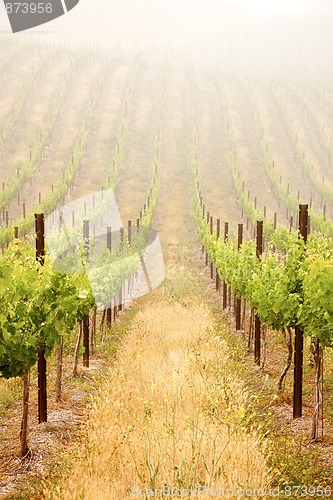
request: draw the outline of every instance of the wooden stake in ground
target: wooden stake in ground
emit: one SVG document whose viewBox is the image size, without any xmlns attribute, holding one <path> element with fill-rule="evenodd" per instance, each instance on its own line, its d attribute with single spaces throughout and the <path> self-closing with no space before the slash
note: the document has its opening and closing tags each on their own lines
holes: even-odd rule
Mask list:
<svg viewBox="0 0 333 500">
<path fill-rule="evenodd" d="M 241 299 L 240 297 L 236 297 L 236 305 L 235 309 L 236 323 L 236 330 L 240 330 L 241 328 Z M 238 249 L 239 251 L 243 242 L 243 224 L 238 224 Z"/>
<path fill-rule="evenodd" d="M 83 359 L 83 366 L 89 369 L 89 356 L 90 352 L 89 337 L 89 315 L 84 314 L 82 324 L 83 322 L 83 344 L 84 348 Z M 89 221 L 84 219 L 83 224 L 83 229 L 84 249 L 85 257 L 88 258 L 89 248 Z"/>
<path fill-rule="evenodd" d="M 259 318 L 257 314 L 255 314 L 255 342 L 254 353 L 255 363 L 260 366 L 261 348 L 261 323 Z M 263 221 L 257 221 L 257 227 L 256 250 L 256 255 L 259 260 L 263 252 Z"/>
<path fill-rule="evenodd" d="M 83 344 L 84 348 L 83 359 L 83 365 L 85 368 L 89 368 L 89 356 L 90 352 L 89 337 L 89 315 L 85 314 L 83 317 L 82 326 L 83 324 Z"/>
<path fill-rule="evenodd" d="M 288 349 L 288 355 L 286 365 L 282 373 L 278 382 L 278 391 L 281 392 L 283 388 L 284 381 L 288 371 L 291 365 L 292 359 L 293 350 L 292 339 L 292 334 L 291 329 L 292 328 L 288 327 L 287 328 L 282 330 L 282 333 Z M 286 332 L 287 329 L 287 334 Z"/>
<path fill-rule="evenodd" d="M 92 315 L 91 330 L 90 349 L 90 356 L 93 357 L 95 348 L 96 346 L 96 336 L 97 316 L 97 308 L 95 305 L 93 308 Z"/>
<path fill-rule="evenodd" d="M 241 321 L 241 330 L 245 331 L 245 325 L 246 309 L 246 301 L 244 298 L 243 303 L 243 309 Z"/>
<path fill-rule="evenodd" d="M 77 377 L 78 375 L 77 366 L 78 368 L 78 358 L 79 350 L 81 342 L 83 328 L 82 327 L 82 319 L 79 323 L 79 329 L 76 346 L 74 355 L 73 370 L 73 377 Z"/>
<path fill-rule="evenodd" d="M 220 219 L 217 219 L 216 224 L 216 236 L 217 240 L 219 240 L 221 233 L 221 223 Z M 221 282 L 220 277 L 216 268 L 216 291 L 220 292 L 221 286 Z"/>
<path fill-rule="evenodd" d="M 28 421 L 29 399 L 29 387 L 30 375 L 29 371 L 22 376 L 23 384 L 23 414 L 22 418 L 20 435 L 21 447 L 21 457 L 25 457 L 28 454 L 29 450 L 27 443 L 27 435 Z"/>
<path fill-rule="evenodd" d="M 62 377 L 63 353 L 63 340 L 62 338 L 58 341 L 57 346 L 57 363 L 56 384 L 56 402 L 59 403 L 61 402 Z"/>
<path fill-rule="evenodd" d="M 320 345 L 318 338 L 315 343 L 314 357 L 315 365 L 315 395 L 314 393 L 315 399 L 315 405 L 313 417 L 312 430 L 312 434 L 311 436 L 313 440 L 317 441 L 319 432 L 319 419 L 320 407 L 322 399 L 321 385 L 322 377 L 322 368 L 323 350 Z"/>
<path fill-rule="evenodd" d="M 121 312 L 123 309 L 123 292 L 122 287 L 120 287 L 118 295 L 118 309 L 117 307 L 118 312 Z M 124 240 L 124 228 L 122 227 L 120 227 L 120 238 L 121 248 L 123 248 Z"/>
<path fill-rule="evenodd" d="M 107 227 L 107 248 L 111 253 L 112 249 L 112 231 L 111 227 Z M 110 307 L 107 308 L 107 326 L 110 328 L 112 320 L 112 307 L 111 305 L 112 299 L 110 299 Z"/>
<path fill-rule="evenodd" d="M 255 313 L 253 308 L 251 308 L 250 313 L 249 325 L 248 344 L 248 352 L 252 351 L 251 350 L 253 338 L 253 333 L 254 315 Z"/>
<path fill-rule="evenodd" d="M 102 315 L 102 316 L 99 327 L 100 341 L 101 342 L 103 342 L 103 337 L 104 325 L 105 323 L 107 310 L 105 309 L 104 308 Z M 110 315 L 111 317 L 111 314 Z"/>
<path fill-rule="evenodd" d="M 207 268 L 208 266 L 209 261 L 208 257 L 208 253 L 206 249 L 205 251 L 205 264 Z M 210 224 L 210 212 L 207 212 L 206 216 L 206 220 L 207 224 Z"/>
<path fill-rule="evenodd" d="M 214 265 L 213 261 L 211 261 L 210 266 L 210 277 L 212 281 L 214 278 Z M 214 217 L 210 216 L 210 234 L 213 235 L 213 218 Z"/>
<path fill-rule="evenodd" d="M 297 325 L 295 328 L 295 338 L 294 361 L 294 383 L 293 406 L 293 418 L 298 418 L 302 416 L 302 390 L 303 368 L 303 332 Z M 308 205 L 299 205 L 299 235 L 303 238 L 305 243 L 307 242 L 308 228 Z"/>
<path fill-rule="evenodd" d="M 223 309 L 225 310 L 227 307 L 227 298 L 228 290 L 227 285 L 225 281 L 223 281 Z M 229 224 L 228 222 L 227 222 L 225 222 L 224 229 L 224 240 L 225 244 L 228 240 Z"/>
<path fill-rule="evenodd" d="M 42 349 L 38 354 L 38 413 L 39 423 L 46 422 L 47 420 L 47 391 L 46 368 L 45 349 Z M 36 260 L 40 262 L 43 266 L 45 256 L 44 223 L 44 214 L 35 214 L 36 247 Z"/>
</svg>

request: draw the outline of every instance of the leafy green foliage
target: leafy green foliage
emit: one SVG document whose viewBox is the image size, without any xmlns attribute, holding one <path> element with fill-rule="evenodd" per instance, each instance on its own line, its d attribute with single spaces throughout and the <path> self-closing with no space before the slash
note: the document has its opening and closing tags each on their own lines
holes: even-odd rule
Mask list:
<svg viewBox="0 0 333 500">
<path fill-rule="evenodd" d="M 89 294 L 85 295 L 80 300 L 80 289 L 84 284 L 82 278 L 78 279 L 73 276 L 56 272 L 47 259 L 44 266 L 36 262 L 34 250 L 25 242 L 14 242 L 0 260 L 0 306 L 1 310 L 0 319 L 0 373 L 6 378 L 20 376 L 35 364 L 39 350 L 45 349 L 46 355 L 50 354 L 58 338 L 65 333 L 69 333 L 73 327 L 78 316 L 89 309 L 91 301 Z"/>
<path fill-rule="evenodd" d="M 312 336 L 319 340 L 322 347 L 332 347 L 333 343 L 333 305 L 332 300 L 333 278 L 333 259 L 326 261 L 319 257 L 310 256 L 304 264 L 303 269 L 304 302 L 301 306 L 300 319 L 305 335 Z"/>
<path fill-rule="evenodd" d="M 194 204 L 199 236 L 211 260 L 215 264 L 220 277 L 241 297 L 245 298 L 251 307 L 255 309 L 263 325 L 278 330 L 288 327 L 301 326 L 305 335 L 319 339 L 321 347 L 333 346 L 333 307 L 331 297 L 333 286 L 333 252 L 332 237 L 314 235 L 309 236 L 306 247 L 296 231 L 290 233 L 285 230 L 267 231 L 271 238 L 266 250 L 259 260 L 256 255 L 254 241 L 244 242 L 239 251 L 235 242 L 217 240 L 216 235 L 210 233 L 210 227 L 203 215 L 200 203 L 198 170 L 194 153 L 190 163 L 194 180 Z M 272 252 L 273 247 L 278 248 L 281 252 Z"/>
</svg>

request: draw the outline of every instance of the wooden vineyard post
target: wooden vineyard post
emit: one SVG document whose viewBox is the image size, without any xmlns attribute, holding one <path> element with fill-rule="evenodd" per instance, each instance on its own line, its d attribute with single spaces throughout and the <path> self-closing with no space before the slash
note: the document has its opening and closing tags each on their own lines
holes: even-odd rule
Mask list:
<svg viewBox="0 0 333 500">
<path fill-rule="evenodd" d="M 57 360 L 58 358 L 57 364 L 56 385 L 56 402 L 59 403 L 61 402 L 62 379 L 63 361 L 63 340 L 62 338 L 58 340 L 57 345 Z"/>
<path fill-rule="evenodd" d="M 27 443 L 28 420 L 29 406 L 29 391 L 30 375 L 30 371 L 24 373 L 22 377 L 23 381 L 23 414 L 22 418 L 20 434 L 21 446 L 21 457 L 23 458 L 28 454 L 29 450 Z"/>
<path fill-rule="evenodd" d="M 123 310 L 123 292 L 122 285 L 119 290 L 119 294 L 118 299 L 119 302 L 117 310 L 120 312 Z M 123 248 L 124 240 L 124 229 L 122 226 L 120 229 L 120 239 L 121 245 Z M 146 204 L 144 204 L 144 213 L 146 210 Z"/>
<path fill-rule="evenodd" d="M 128 219 L 127 234 L 128 245 L 131 247 L 132 243 L 132 221 Z M 125 285 L 124 287 L 125 293 L 128 297 L 130 295 L 130 291 L 131 285 L 130 286 L 131 278 L 127 278 L 129 279 L 126 282 L 125 280 Z M 127 283 L 127 288 L 126 286 Z M 125 300 L 126 302 L 126 299 Z"/>
<path fill-rule="evenodd" d="M 207 268 L 208 266 L 208 253 L 206 249 L 205 251 L 205 264 Z M 211 223 L 210 222 L 210 212 L 207 212 L 206 215 L 207 218 L 206 219 L 207 224 Z"/>
<path fill-rule="evenodd" d="M 225 310 L 227 307 L 227 296 L 228 294 L 227 285 L 225 281 L 223 281 L 223 309 Z M 225 243 L 229 240 L 228 239 L 229 223 L 227 222 L 225 222 L 224 231 L 224 241 Z"/>
<path fill-rule="evenodd" d="M 276 230 L 277 226 L 277 213 L 275 212 L 274 211 L 273 227 L 274 231 Z M 273 252 L 274 254 L 276 250 L 274 246 L 273 246 L 272 250 Z"/>
<path fill-rule="evenodd" d="M 236 297 L 236 306 L 235 310 L 236 322 L 236 330 L 240 330 L 241 328 L 241 299 L 240 297 Z M 242 224 L 238 224 L 238 249 L 239 251 L 243 242 L 243 224 L 241 223 Z"/>
<path fill-rule="evenodd" d="M 83 358 L 83 366 L 89 369 L 89 353 L 90 349 L 89 338 L 89 315 L 84 314 L 82 319 L 83 333 L 83 345 L 84 349 Z M 84 249 L 84 253 L 86 258 L 88 257 L 89 249 L 89 221 L 84 219 L 83 224 L 83 229 Z"/>
<path fill-rule="evenodd" d="M 47 389 L 46 368 L 45 349 L 38 352 L 38 419 L 39 423 L 46 422 L 47 420 Z M 35 214 L 35 221 L 36 243 L 36 260 L 40 262 L 41 265 L 44 265 L 45 254 L 44 223 L 44 214 Z"/>
<path fill-rule="evenodd" d="M 221 231 L 221 223 L 220 219 L 217 219 L 216 224 L 216 236 L 217 240 L 219 240 Z M 221 284 L 220 276 L 219 275 L 217 269 L 216 270 L 216 291 L 220 292 Z"/>
<path fill-rule="evenodd" d="M 214 265 L 213 261 L 211 261 L 210 266 L 210 277 L 212 281 L 214 278 Z M 214 231 L 213 226 L 213 216 L 210 216 L 210 233 L 212 236 Z"/>
<path fill-rule="evenodd" d="M 111 326 L 112 318 L 112 299 L 110 296 L 110 304 L 106 311 L 107 325 L 109 327 Z M 112 249 L 112 232 L 111 227 L 107 227 L 107 248 L 111 253 Z"/>
<path fill-rule="evenodd" d="M 128 241 L 129 245 L 131 245 L 132 239 L 132 221 L 130 220 L 128 220 Z"/>
<path fill-rule="evenodd" d="M 110 298 L 110 301 L 109 306 L 106 311 L 106 316 L 107 326 L 110 327 L 112 323 L 112 298 Z"/>
<path fill-rule="evenodd" d="M 255 312 L 255 324 L 254 347 L 254 359 L 256 364 L 260 366 L 261 344 L 261 323 L 258 315 Z M 259 260 L 263 252 L 263 221 L 257 221 L 257 227 L 256 250 L 256 255 Z"/>
<path fill-rule="evenodd" d="M 298 418 L 302 416 L 302 391 L 303 369 L 303 330 L 296 325 L 295 330 L 294 364 L 294 381 L 293 404 L 293 418 Z M 308 232 L 308 204 L 304 205 L 299 205 L 299 237 L 303 237 L 305 245 L 306 244 Z"/>
<path fill-rule="evenodd" d="M 202 217 L 204 221 L 205 218 L 205 204 L 202 204 Z M 201 251 L 202 249 L 202 254 L 204 254 L 204 246 L 202 243 Z"/>
<path fill-rule="evenodd" d="M 141 219 L 137 218 L 136 229 L 136 234 L 138 234 L 140 230 L 140 220 Z M 138 279 L 138 271 L 136 271 L 134 276 L 137 283 Z"/>
<path fill-rule="evenodd" d="M 293 216 L 290 216 L 290 220 L 289 227 L 290 232 L 292 231 L 294 222 Z"/>
</svg>

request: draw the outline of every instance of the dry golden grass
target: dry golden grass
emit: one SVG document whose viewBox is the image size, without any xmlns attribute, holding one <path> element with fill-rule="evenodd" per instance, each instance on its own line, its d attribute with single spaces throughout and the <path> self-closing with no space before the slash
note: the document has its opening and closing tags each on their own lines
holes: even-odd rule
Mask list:
<svg viewBox="0 0 333 500">
<path fill-rule="evenodd" d="M 245 426 L 245 412 L 249 396 L 242 381 L 238 379 L 225 342 L 217 333 L 211 311 L 196 301 L 187 307 L 167 300 L 163 288 L 154 293 L 149 302 L 138 314 L 126 343 L 119 351 L 115 365 L 110 371 L 92 405 L 85 446 L 69 478 L 65 478 L 55 492 L 45 492 L 45 498 L 78 499 L 121 499 L 134 497 L 133 487 L 156 490 L 166 484 L 171 487 L 186 488 L 206 485 L 211 488 L 264 488 L 269 480 L 265 461 L 263 444 L 254 433 L 249 434 Z"/>
</svg>

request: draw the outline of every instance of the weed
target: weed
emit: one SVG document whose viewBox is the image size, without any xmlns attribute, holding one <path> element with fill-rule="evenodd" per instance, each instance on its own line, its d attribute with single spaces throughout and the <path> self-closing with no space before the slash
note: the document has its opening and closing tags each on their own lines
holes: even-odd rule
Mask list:
<svg viewBox="0 0 333 500">
<path fill-rule="evenodd" d="M 3 415 L 7 409 L 11 407 L 14 403 L 20 399 L 22 394 L 22 384 L 21 379 L 17 378 L 18 379 L 11 379 L 7 380 L 0 378 L 0 415 Z"/>
</svg>

